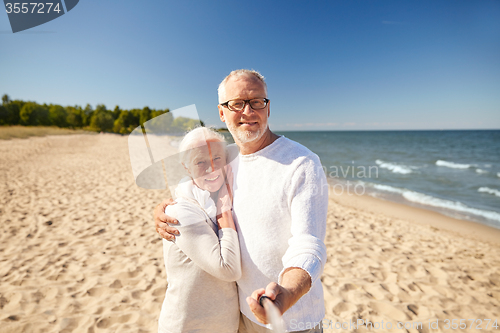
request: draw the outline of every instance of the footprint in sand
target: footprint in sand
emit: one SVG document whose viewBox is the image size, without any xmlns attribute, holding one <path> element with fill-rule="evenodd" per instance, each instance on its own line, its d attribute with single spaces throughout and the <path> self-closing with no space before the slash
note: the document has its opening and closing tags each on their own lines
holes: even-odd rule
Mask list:
<svg viewBox="0 0 500 333">
<path fill-rule="evenodd" d="M 63 318 L 60 325 L 61 329 L 60 333 L 72 332 L 77 328 L 79 323 L 79 319 L 75 318 Z"/>
<path fill-rule="evenodd" d="M 34 303 L 39 304 L 41 300 L 45 298 L 45 295 L 39 291 L 37 291 L 31 294 L 31 301 L 36 302 Z"/>
<path fill-rule="evenodd" d="M 7 317 L 7 321 L 19 321 L 21 319 L 20 316 L 16 315 L 11 315 Z"/>
<path fill-rule="evenodd" d="M 388 303 L 380 302 L 372 302 L 368 305 L 379 314 L 398 321 L 405 321 L 409 319 L 409 318 L 403 311 L 398 309 L 392 305 Z"/>
<path fill-rule="evenodd" d="M 144 293 L 144 291 L 140 290 L 135 290 L 137 291 L 133 291 L 132 294 L 132 298 L 137 299 L 141 299 L 141 297 Z"/>
<path fill-rule="evenodd" d="M 371 297 L 377 300 L 382 300 L 386 298 L 385 295 L 383 288 L 379 287 L 381 286 L 373 285 L 365 285 L 363 288 Z"/>
<path fill-rule="evenodd" d="M 500 274 L 496 273 L 494 273 L 489 275 L 489 282 L 498 287 L 500 287 Z"/>
<path fill-rule="evenodd" d="M 102 287 L 95 287 L 88 290 L 87 289 L 87 294 L 91 296 L 92 297 L 97 297 L 101 296 L 107 292 L 108 288 Z"/>
<path fill-rule="evenodd" d="M 411 315 L 412 314 L 420 318 L 427 318 L 431 317 L 431 314 L 428 308 L 422 305 L 409 304 L 407 307 L 407 308 L 409 311 L 410 312 L 406 312 Z"/>
<path fill-rule="evenodd" d="M 415 266 L 410 264 L 406 268 L 408 272 L 412 277 L 417 278 L 425 277 L 426 273 L 424 269 L 420 266 Z"/>
<path fill-rule="evenodd" d="M 344 317 L 348 318 L 350 314 L 354 313 L 357 309 L 357 308 L 354 304 L 345 302 L 341 302 L 334 306 L 332 310 L 335 315 Z"/>
<path fill-rule="evenodd" d="M 120 280 L 116 280 L 111 284 L 108 286 L 111 288 L 121 288 L 123 287 L 121 282 Z"/>
<path fill-rule="evenodd" d="M 455 299 L 456 295 L 455 294 L 449 287 L 440 285 L 435 285 L 434 288 L 437 292 L 446 297 L 451 299 Z"/>
<path fill-rule="evenodd" d="M 448 274 L 442 270 L 438 268 L 434 267 L 430 266 L 432 267 L 427 267 L 426 270 L 430 273 L 431 277 L 431 282 L 434 283 L 445 285 L 447 284 Z"/>
<path fill-rule="evenodd" d="M 3 303 L 4 303 L 3 308 L 3 310 L 9 311 L 10 309 L 17 308 L 19 305 L 23 297 L 22 293 L 18 292 L 19 293 L 14 293 L 5 295 Z"/>
<path fill-rule="evenodd" d="M 40 290 L 40 292 L 44 295 L 44 299 L 45 301 L 49 301 L 53 299 L 58 295 L 59 291 L 57 287 L 53 287 L 51 286 L 49 287 L 42 287 Z"/>
<path fill-rule="evenodd" d="M 9 303 L 9 300 L 6 298 L 1 294 L 0 295 L 0 309 L 3 309 L 5 305 Z"/>
<path fill-rule="evenodd" d="M 335 281 L 334 280 L 334 279 L 329 276 L 325 276 L 325 274 L 322 278 L 322 282 L 324 286 L 329 286 L 327 287 L 333 286 Z"/>
<path fill-rule="evenodd" d="M 347 292 L 353 290 L 357 290 L 359 287 L 351 283 L 347 283 L 343 285 L 340 289 L 340 291 Z"/>
<path fill-rule="evenodd" d="M 167 288 L 165 287 L 160 287 L 162 288 L 157 288 L 154 290 L 153 290 L 152 294 L 153 296 L 157 297 L 165 295 L 165 293 Z"/>
<path fill-rule="evenodd" d="M 124 314 L 126 315 L 116 316 L 107 316 L 98 320 L 96 326 L 103 329 L 108 328 L 117 323 L 122 324 L 131 321 L 132 317 L 138 317 L 131 314 Z"/>
<path fill-rule="evenodd" d="M 129 306 L 127 305 L 121 304 L 117 306 L 115 306 L 115 307 L 110 310 L 114 312 L 122 311 L 126 310 Z"/>
</svg>

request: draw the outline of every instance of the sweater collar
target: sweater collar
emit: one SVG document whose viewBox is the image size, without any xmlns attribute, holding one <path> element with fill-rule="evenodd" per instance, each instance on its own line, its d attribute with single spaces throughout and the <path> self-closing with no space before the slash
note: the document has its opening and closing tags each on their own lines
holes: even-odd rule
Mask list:
<svg viewBox="0 0 500 333">
<path fill-rule="evenodd" d="M 205 211 L 212 221 L 215 221 L 216 215 L 216 207 L 214 202 L 210 196 L 210 191 L 200 189 L 199 187 L 195 185 L 191 177 L 184 177 L 179 183 L 175 191 L 176 198 L 183 198 L 187 199 L 191 201 L 196 201 L 203 210 Z"/>
<path fill-rule="evenodd" d="M 267 154 L 277 147 L 280 143 L 281 142 L 286 139 L 284 135 L 280 135 L 274 142 L 260 150 L 254 153 L 250 154 L 243 155 L 241 154 L 239 155 L 241 160 L 246 161 L 248 161 L 253 160 L 262 155 L 266 155 Z"/>
</svg>

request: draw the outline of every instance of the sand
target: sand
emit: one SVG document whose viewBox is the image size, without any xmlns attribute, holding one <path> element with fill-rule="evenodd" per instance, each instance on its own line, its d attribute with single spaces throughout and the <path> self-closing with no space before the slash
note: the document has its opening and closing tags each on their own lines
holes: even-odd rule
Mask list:
<svg viewBox="0 0 500 333">
<path fill-rule="evenodd" d="M 54 126 L 29 126 L 13 125 L 11 126 L 0 126 L 0 140 L 7 140 L 17 138 L 22 139 L 35 136 L 36 137 L 41 137 L 51 135 L 62 135 L 85 134 L 93 135 L 97 134 L 96 132 L 81 130 L 83 129 L 77 129 L 61 128 Z"/>
<path fill-rule="evenodd" d="M 153 227 L 152 210 L 157 203 L 170 195 L 168 191 L 139 189 L 134 183 L 129 160 L 126 136 L 102 134 L 41 137 L 0 141 L 0 332 L 154 332 L 166 288 L 166 277 L 162 259 L 161 242 Z M 329 256 L 322 278 L 325 294 L 326 312 L 325 322 L 331 321 L 325 332 L 365 332 L 366 327 L 336 329 L 334 324 L 366 319 L 375 324 L 390 321 L 394 329 L 372 329 L 379 332 L 428 332 L 428 323 L 440 318 L 438 332 L 461 331 L 444 328 L 444 319 L 500 319 L 500 231 L 469 222 L 450 219 L 439 214 L 369 198 L 344 196 L 330 198 L 326 242 Z M 423 322 L 423 329 L 410 328 L 407 323 Z M 396 328 L 398 321 L 407 324 L 408 330 Z M 466 332 L 476 332 L 468 321 Z"/>
</svg>

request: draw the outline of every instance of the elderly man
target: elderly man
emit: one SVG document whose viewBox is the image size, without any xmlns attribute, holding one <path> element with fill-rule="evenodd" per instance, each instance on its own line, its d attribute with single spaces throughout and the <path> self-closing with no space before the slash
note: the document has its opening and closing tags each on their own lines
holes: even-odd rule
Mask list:
<svg viewBox="0 0 500 333">
<path fill-rule="evenodd" d="M 272 299 L 282 313 L 287 330 L 293 332 L 323 332 L 319 325 L 325 315 L 323 292 L 320 278 L 326 259 L 326 249 L 324 243 L 328 197 L 327 183 L 319 158 L 305 147 L 282 136 L 278 136 L 269 129 L 270 103 L 267 93 L 267 87 L 262 75 L 252 70 L 237 70 L 230 73 L 219 85 L 219 113 L 221 121 L 225 122 L 240 151 L 239 156 L 231 162 L 234 178 L 233 216 L 237 226 L 241 248 L 242 278 L 237 281 L 241 315 L 239 332 L 268 332 L 266 313 L 257 300 L 264 294 Z M 166 201 L 155 208 L 155 222 L 158 233 L 168 240 L 172 240 L 177 230 L 166 223 L 176 223 L 162 212 L 170 202 Z"/>
</svg>

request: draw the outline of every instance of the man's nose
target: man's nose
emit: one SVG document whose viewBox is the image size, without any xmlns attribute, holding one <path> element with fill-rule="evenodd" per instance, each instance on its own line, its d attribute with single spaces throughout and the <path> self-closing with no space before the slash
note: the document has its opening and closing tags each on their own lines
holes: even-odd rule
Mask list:
<svg viewBox="0 0 500 333">
<path fill-rule="evenodd" d="M 254 112 L 256 112 L 251 108 L 250 103 L 251 102 L 246 102 L 246 103 L 242 111 L 241 112 L 243 113 L 250 114 Z"/>
<path fill-rule="evenodd" d="M 206 171 L 206 173 L 210 173 L 214 171 L 214 169 L 212 165 L 210 165 Z"/>
</svg>

